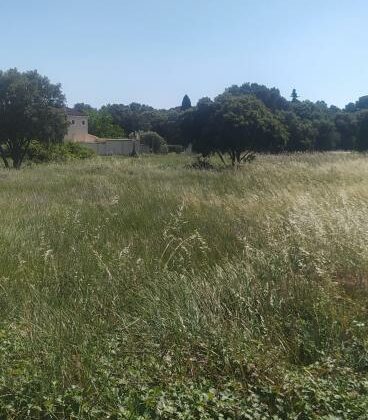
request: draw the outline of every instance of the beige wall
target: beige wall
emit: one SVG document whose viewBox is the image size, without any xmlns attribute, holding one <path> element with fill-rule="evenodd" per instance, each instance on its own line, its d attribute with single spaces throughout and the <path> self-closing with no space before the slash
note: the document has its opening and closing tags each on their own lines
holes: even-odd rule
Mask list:
<svg viewBox="0 0 368 420">
<path fill-rule="evenodd" d="M 88 134 L 88 116 L 74 116 L 68 115 L 67 120 L 69 124 L 67 133 L 64 139 L 67 141 L 80 142 L 84 142 L 93 141 L 96 137 Z"/>
<path fill-rule="evenodd" d="M 133 151 L 134 143 L 135 145 L 135 149 L 137 153 L 146 153 L 150 150 L 145 146 L 140 144 L 139 140 L 125 139 L 101 139 L 88 133 L 88 116 L 79 116 L 67 115 L 68 127 L 68 131 L 63 141 L 68 141 L 85 144 L 88 147 L 94 150 L 98 155 L 130 155 Z"/>
<path fill-rule="evenodd" d="M 101 139 L 97 142 L 91 143 L 85 143 L 85 146 L 87 146 L 94 150 L 98 155 L 130 155 L 133 150 L 133 145 L 135 141 L 135 149 L 137 153 L 144 152 L 140 144 L 139 140 L 123 139 Z"/>
</svg>

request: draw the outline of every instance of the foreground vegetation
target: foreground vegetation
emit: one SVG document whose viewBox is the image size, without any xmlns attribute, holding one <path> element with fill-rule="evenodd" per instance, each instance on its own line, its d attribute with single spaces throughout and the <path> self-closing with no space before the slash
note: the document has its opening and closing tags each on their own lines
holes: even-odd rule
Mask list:
<svg viewBox="0 0 368 420">
<path fill-rule="evenodd" d="M 121 418 L 206 419 L 219 418 L 258 419 L 317 418 L 366 419 L 368 410 L 367 267 L 368 158 L 353 154 L 334 153 L 328 154 L 259 157 L 255 162 L 238 170 L 198 171 L 187 169 L 188 159 L 181 156 L 130 158 L 110 158 L 33 167 L 18 171 L 1 170 L 0 285 L 0 416 L 11 418 Z"/>
</svg>

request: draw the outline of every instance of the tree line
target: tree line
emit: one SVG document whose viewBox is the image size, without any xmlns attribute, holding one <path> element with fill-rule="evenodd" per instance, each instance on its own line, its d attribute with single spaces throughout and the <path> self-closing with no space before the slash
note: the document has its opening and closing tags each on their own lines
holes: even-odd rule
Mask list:
<svg viewBox="0 0 368 420">
<path fill-rule="evenodd" d="M 186 94 L 180 106 L 169 109 L 156 109 L 148 105 L 136 103 L 125 104 L 109 104 L 97 109 L 85 103 L 77 103 L 74 108 L 89 115 L 90 133 L 103 138 L 119 138 L 131 136 L 135 133 L 150 133 L 145 136 L 149 144 L 155 144 L 155 150 L 165 150 L 164 144 L 186 146 L 191 144 L 194 151 L 206 157 L 216 153 L 222 159 L 228 155 L 234 164 L 249 160 L 255 152 L 273 153 L 303 151 L 353 150 L 363 151 L 368 150 L 368 96 L 361 97 L 354 103 L 350 103 L 343 109 L 318 101 L 301 100 L 296 90 L 292 91 L 290 99 L 283 97 L 277 88 L 271 88 L 255 83 L 246 83 L 240 86 L 231 86 L 214 99 L 202 98 L 194 107 Z M 67 124 L 65 116 L 65 98 L 59 84 L 52 84 L 46 77 L 39 75 L 36 71 L 20 72 L 14 68 L 7 71 L 0 71 L 0 156 L 7 168 L 11 163 L 16 168 L 20 167 L 26 155 L 32 139 L 47 144 L 62 142 L 67 131 Z"/>
<path fill-rule="evenodd" d="M 292 91 L 290 99 L 283 97 L 277 88 L 271 88 L 255 83 L 246 83 L 240 86 L 231 86 L 214 99 L 202 98 L 194 107 L 186 94 L 180 106 L 169 109 L 156 109 L 148 105 L 133 103 L 129 105 L 117 104 L 108 104 L 98 110 L 84 104 L 75 104 L 76 109 L 91 113 L 90 126 L 92 134 L 100 135 L 103 131 L 95 129 L 94 119 L 108 119 L 111 126 L 121 129 L 127 135 L 133 132 L 142 131 L 156 132 L 170 144 L 187 145 L 192 144 L 193 150 L 205 156 L 212 154 L 229 155 L 233 163 L 246 160 L 251 153 L 258 152 L 276 153 L 282 152 L 347 150 L 368 151 L 368 96 L 361 97 L 357 102 L 348 104 L 343 110 L 333 105 L 329 106 L 323 101 L 300 100 L 296 90 Z"/>
</svg>

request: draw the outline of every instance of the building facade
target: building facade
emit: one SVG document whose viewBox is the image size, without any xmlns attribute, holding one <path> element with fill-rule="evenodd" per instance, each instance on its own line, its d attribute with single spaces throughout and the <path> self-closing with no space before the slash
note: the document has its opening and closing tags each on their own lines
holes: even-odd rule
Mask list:
<svg viewBox="0 0 368 420">
<path fill-rule="evenodd" d="M 76 142 L 81 143 L 92 142 L 97 140 L 98 138 L 88 133 L 88 116 L 81 112 L 68 108 L 66 108 L 66 116 L 68 124 L 68 131 L 64 139 L 66 141 Z"/>
<path fill-rule="evenodd" d="M 100 155 L 129 155 L 149 152 L 140 142 L 138 139 L 106 139 L 95 136 L 88 133 L 88 116 L 81 112 L 79 112 L 73 109 L 67 108 L 65 111 L 68 124 L 68 130 L 65 136 L 64 141 L 79 143 L 82 143 L 93 150 Z"/>
</svg>

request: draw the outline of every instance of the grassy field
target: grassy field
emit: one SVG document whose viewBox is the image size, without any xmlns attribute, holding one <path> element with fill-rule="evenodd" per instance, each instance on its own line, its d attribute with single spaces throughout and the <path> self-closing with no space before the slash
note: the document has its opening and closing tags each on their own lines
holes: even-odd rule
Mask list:
<svg viewBox="0 0 368 420">
<path fill-rule="evenodd" d="M 0 170 L 0 314 L 0 417 L 15 418 L 230 419 L 368 419 L 368 156 L 334 153 L 326 154 L 262 157 L 240 170 L 196 171 L 185 168 L 188 157 L 98 158 L 83 162 L 30 167 L 19 171 Z"/>
</svg>

